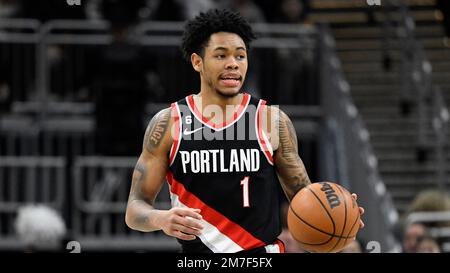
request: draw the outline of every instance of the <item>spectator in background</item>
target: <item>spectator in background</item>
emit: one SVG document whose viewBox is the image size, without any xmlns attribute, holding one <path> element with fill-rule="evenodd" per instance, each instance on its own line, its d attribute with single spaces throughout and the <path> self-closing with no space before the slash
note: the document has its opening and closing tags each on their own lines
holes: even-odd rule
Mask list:
<svg viewBox="0 0 450 273">
<path fill-rule="evenodd" d="M 441 253 L 441 249 L 438 243 L 433 237 L 429 236 L 425 236 L 418 242 L 417 249 L 417 253 Z"/>
<path fill-rule="evenodd" d="M 61 251 L 63 246 L 64 239 L 67 232 L 65 222 L 57 211 L 52 208 L 45 205 L 27 205 L 19 208 L 15 222 L 15 231 L 19 238 L 19 240 L 25 244 L 25 252 L 46 251 Z"/>
<path fill-rule="evenodd" d="M 303 24 L 308 23 L 308 13 L 309 5 L 307 2 L 300 0 L 281 0 L 278 15 L 277 22 L 282 23 L 301 23 Z"/>
<path fill-rule="evenodd" d="M 266 22 L 266 20 L 263 12 L 259 6 L 254 3 L 254 1 L 250 0 L 227 0 L 222 3 L 222 8 L 230 9 L 239 12 L 245 19 L 251 23 L 259 23 Z"/>
<path fill-rule="evenodd" d="M 418 223 L 412 223 L 408 225 L 407 225 L 404 232 L 403 236 L 402 251 L 405 253 L 416 253 L 420 241 L 426 236 L 427 236 L 427 228 L 424 224 Z"/>
<path fill-rule="evenodd" d="M 201 12 L 206 12 L 207 10 L 217 8 L 217 4 L 215 1 L 211 0 L 191 0 L 187 1 L 183 0 L 177 0 L 178 4 L 183 6 L 184 16 L 185 19 L 188 20 L 193 18 Z"/>
</svg>

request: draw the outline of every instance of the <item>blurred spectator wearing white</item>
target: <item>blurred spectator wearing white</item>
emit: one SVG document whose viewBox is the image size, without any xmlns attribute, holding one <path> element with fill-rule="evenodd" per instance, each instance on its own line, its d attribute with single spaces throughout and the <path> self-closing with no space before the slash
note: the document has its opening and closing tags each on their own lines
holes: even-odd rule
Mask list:
<svg viewBox="0 0 450 273">
<path fill-rule="evenodd" d="M 15 231 L 19 238 L 25 245 L 27 252 L 42 251 L 59 251 L 67 231 L 66 226 L 64 221 L 57 211 L 45 205 L 27 205 L 19 208 L 15 224 Z"/>
</svg>

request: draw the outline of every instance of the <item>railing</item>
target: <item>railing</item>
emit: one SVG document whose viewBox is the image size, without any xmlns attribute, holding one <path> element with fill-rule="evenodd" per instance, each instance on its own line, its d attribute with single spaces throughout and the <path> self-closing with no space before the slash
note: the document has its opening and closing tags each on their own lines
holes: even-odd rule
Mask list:
<svg viewBox="0 0 450 273">
<path fill-rule="evenodd" d="M 29 63 L 24 71 L 35 70 L 25 82 L 30 85 L 15 100 L 37 101 L 43 104 L 42 109 L 47 109 L 46 105 L 53 101 L 78 100 L 87 98 L 76 97 L 90 88 L 85 81 L 88 76 L 83 74 L 89 66 L 86 62 L 87 54 L 92 53 L 92 49 L 109 46 L 115 40 L 110 31 L 108 22 L 96 21 L 57 20 L 48 22 L 42 25 L 24 19 L 16 22 L 21 26 L 30 24 L 35 28 L 33 33 L 22 33 L 6 27 L 13 23 L 0 19 L 0 43 L 7 43 L 12 41 L 31 44 L 34 50 L 31 57 L 27 54 L 18 51 L 17 47 L 12 47 L 10 58 L 20 58 L 25 60 Z M 148 78 L 154 72 L 161 82 L 159 87 L 164 86 L 162 91 L 156 91 L 155 99 L 163 94 L 165 100 L 171 100 L 189 92 L 193 92 L 192 88 L 197 85 L 194 79 L 198 78 L 187 63 L 182 60 L 179 48 L 183 24 L 179 22 L 146 22 L 129 31 L 126 42 L 133 45 L 145 47 L 143 58 L 147 55 L 152 57 L 147 61 L 157 66 L 157 71 L 148 71 Z M 259 37 L 252 46 L 252 65 L 249 70 L 248 81 L 252 91 L 267 98 L 271 94 L 277 99 L 288 97 L 272 93 L 272 88 L 265 83 L 270 74 L 272 82 L 277 82 L 275 75 L 271 75 L 267 68 L 285 67 L 278 64 L 290 49 L 302 49 L 299 54 L 291 54 L 289 63 L 298 63 L 304 65 L 309 65 L 313 71 L 315 61 L 308 56 L 314 55 L 316 29 L 312 26 L 306 26 L 271 24 L 254 24 L 254 28 Z M 177 75 L 178 79 L 174 81 L 169 75 Z M 284 90 L 292 93 L 294 90 Z M 99 57 L 95 53 L 92 57 Z M 272 99 L 273 103 L 279 103 Z"/>
<path fill-rule="evenodd" d="M 25 204 L 34 203 L 47 204 L 62 213 L 66 204 L 64 199 L 66 188 L 66 162 L 64 158 L 58 157 L 25 157 L 27 156 L 14 157 L 2 156 L 0 159 L 0 250 L 19 248 L 22 246 L 16 237 L 14 226 L 17 211 L 19 207 Z"/>
<path fill-rule="evenodd" d="M 325 26 L 321 36 L 322 56 L 320 63 L 321 71 L 321 78 L 322 108 L 326 116 L 324 134 L 328 140 L 323 143 L 322 158 L 326 159 L 324 179 L 338 182 L 351 191 L 362 197 L 358 201 L 359 205 L 366 208 L 366 212 L 363 217 L 367 227 L 360 231 L 357 237 L 361 238 L 365 241 L 375 241 L 379 243 L 382 252 L 395 252 L 399 250 L 399 245 L 392 232 L 398 220 L 398 214 L 387 191 L 378 171 L 377 161 L 370 143 L 370 136 L 350 94 L 350 87 L 343 74 L 340 62 L 335 53 L 335 42 Z"/>
<path fill-rule="evenodd" d="M 89 250 L 104 249 L 125 251 L 130 250 L 153 250 L 176 251 L 179 247 L 175 240 L 160 232 L 144 233 L 133 231 L 125 226 L 125 213 L 131 182 L 132 172 L 136 163 L 137 158 L 101 157 L 78 157 L 74 163 L 73 174 L 73 186 L 72 190 L 74 207 L 72 209 L 73 225 L 72 232 L 75 239 L 80 242 L 84 249 Z M 161 190 L 155 203 L 156 207 L 160 209 L 170 209 L 170 202 L 167 183 Z"/>
<path fill-rule="evenodd" d="M 35 77 L 36 73 L 35 65 L 37 56 L 36 51 L 36 46 L 39 42 L 39 30 L 41 26 L 40 22 L 32 19 L 9 19 L 7 20 L 0 20 L 0 71 L 9 75 L 9 88 L 11 92 L 12 100 L 21 100 L 32 97 L 36 97 Z M 4 78 L 4 74 L 0 79 Z"/>
<path fill-rule="evenodd" d="M 442 191 L 446 191 L 447 189 L 445 183 L 447 180 L 447 166 L 448 168 L 447 160 L 447 156 L 445 152 L 445 147 L 448 147 L 449 142 L 448 141 L 449 125 L 450 117 L 449 110 L 445 104 L 443 96 L 441 91 L 439 87 L 435 87 L 432 105 L 433 111 L 433 123 L 432 123 L 434 132 L 436 137 L 436 142 L 434 146 L 435 151 L 436 155 L 436 163 L 437 167 L 436 180 L 438 184 L 438 188 Z"/>
<path fill-rule="evenodd" d="M 399 38 L 402 51 L 401 54 L 401 97 L 408 109 L 411 108 L 412 104 L 417 107 L 417 159 L 420 161 L 427 159 L 427 153 L 433 150 L 436 154 L 436 181 L 438 189 L 445 190 L 445 181 L 447 181 L 447 161 L 445 153 L 445 149 L 448 145 L 447 136 L 447 131 L 449 119 L 448 109 L 444 102 L 440 88 L 433 84 L 432 75 L 432 66 L 427 57 L 423 47 L 415 37 L 415 25 L 414 20 L 409 13 L 408 8 L 403 1 L 393 0 L 388 0 L 386 5 L 390 8 L 384 11 L 388 14 L 391 12 L 396 11 L 400 13 L 400 20 L 396 30 L 397 37 L 388 36 L 393 33 L 392 28 L 387 28 L 384 35 L 392 38 Z M 433 135 L 430 135 L 427 130 L 427 125 L 431 123 L 433 126 Z M 410 109 L 404 113 L 409 114 Z"/>
</svg>

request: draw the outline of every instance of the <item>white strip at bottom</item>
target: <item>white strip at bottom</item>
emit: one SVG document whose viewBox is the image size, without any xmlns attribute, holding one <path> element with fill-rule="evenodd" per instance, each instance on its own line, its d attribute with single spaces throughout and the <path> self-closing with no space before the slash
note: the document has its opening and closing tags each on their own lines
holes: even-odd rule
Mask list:
<svg viewBox="0 0 450 273">
<path fill-rule="evenodd" d="M 203 219 L 202 220 L 198 220 L 201 224 L 203 226 L 202 235 L 198 236 L 203 243 L 210 249 L 215 253 L 233 253 L 238 252 L 244 249 L 237 244 L 227 236 L 222 233 L 213 225 Z M 187 207 L 186 205 L 180 202 L 178 195 L 174 194 L 175 193 L 170 192 L 172 207 Z"/>
<path fill-rule="evenodd" d="M 265 246 L 266 252 L 269 253 L 281 253 L 281 251 L 279 245 L 275 243 L 276 244 L 273 244 Z"/>
</svg>

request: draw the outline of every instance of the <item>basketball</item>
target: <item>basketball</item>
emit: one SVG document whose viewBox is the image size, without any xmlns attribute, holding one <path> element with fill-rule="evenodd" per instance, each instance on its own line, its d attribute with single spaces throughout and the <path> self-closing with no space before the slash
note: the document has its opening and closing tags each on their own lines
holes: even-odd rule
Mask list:
<svg viewBox="0 0 450 273">
<path fill-rule="evenodd" d="M 343 187 L 337 184 L 329 182 L 317 182 L 309 185 L 301 190 L 295 195 L 290 204 L 287 215 L 288 228 L 293 237 L 301 246 L 305 251 L 325 253 L 330 252 L 338 252 L 354 240 L 359 229 L 360 214 L 357 202 L 352 198 L 350 193 Z"/>
</svg>

